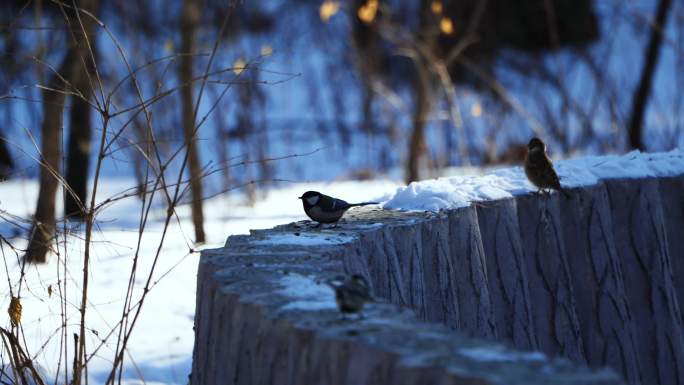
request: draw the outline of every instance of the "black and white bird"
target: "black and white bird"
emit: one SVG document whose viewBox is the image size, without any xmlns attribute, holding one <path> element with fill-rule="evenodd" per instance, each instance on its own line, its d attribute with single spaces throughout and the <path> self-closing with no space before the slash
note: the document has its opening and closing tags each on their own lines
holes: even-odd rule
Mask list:
<svg viewBox="0 0 684 385">
<path fill-rule="evenodd" d="M 367 280 L 361 274 L 355 274 L 345 280 L 344 277 L 340 277 L 327 283 L 334 289 L 336 302 L 340 311 L 345 314 L 357 313 L 361 311 L 366 303 L 373 300 L 372 298 Z"/>
<path fill-rule="evenodd" d="M 334 223 L 338 222 L 345 212 L 352 207 L 379 204 L 376 202 L 367 202 L 351 204 L 343 200 L 328 196 L 316 191 L 307 191 L 298 199 L 301 199 L 303 203 L 304 211 L 310 219 L 319 223 Z"/>
<path fill-rule="evenodd" d="M 535 137 L 530 140 L 528 146 L 528 150 L 524 165 L 524 170 L 528 180 L 540 190 L 549 189 L 556 190 L 563 194 L 566 198 L 570 198 L 570 194 L 561 187 L 560 181 L 551 161 L 546 152 L 546 146 L 543 141 Z"/>
</svg>

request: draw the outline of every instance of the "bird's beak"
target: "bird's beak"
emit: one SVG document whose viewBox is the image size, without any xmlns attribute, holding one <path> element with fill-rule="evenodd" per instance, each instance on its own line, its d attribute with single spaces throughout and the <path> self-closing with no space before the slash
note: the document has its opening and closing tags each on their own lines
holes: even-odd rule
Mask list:
<svg viewBox="0 0 684 385">
<path fill-rule="evenodd" d="M 302 198 L 304 198 L 300 196 L 300 197 L 297 198 L 301 200 Z"/>
</svg>

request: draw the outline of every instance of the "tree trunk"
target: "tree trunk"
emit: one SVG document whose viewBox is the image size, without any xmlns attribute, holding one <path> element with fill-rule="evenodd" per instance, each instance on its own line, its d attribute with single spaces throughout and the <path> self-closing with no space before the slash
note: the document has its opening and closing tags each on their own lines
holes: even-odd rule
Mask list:
<svg viewBox="0 0 684 385">
<path fill-rule="evenodd" d="M 29 242 L 25 256 L 26 260 L 31 263 L 45 263 L 47 253 L 53 240 L 55 228 L 55 196 L 59 182 L 57 177 L 60 173 L 61 135 L 65 93 L 43 89 L 43 120 L 41 128 L 41 158 L 39 194 Z M 59 74 L 68 74 L 76 59 L 73 49 L 69 49 L 59 69 Z M 55 90 L 64 90 L 66 87 L 57 74 L 52 74 L 49 88 Z"/>
<path fill-rule="evenodd" d="M 412 124 L 413 128 L 409 144 L 409 156 L 407 162 L 405 180 L 407 184 L 420 179 L 420 161 L 423 155 L 425 148 L 424 130 L 428 114 L 430 109 L 429 82 L 429 75 L 426 68 L 423 67 L 419 60 L 415 62 L 417 75 L 414 83 L 415 93 L 414 112 Z"/>
<path fill-rule="evenodd" d="M 144 121 L 144 118 L 137 118 L 132 123 L 135 136 L 137 140 L 140 144 L 139 149 L 134 147 L 131 149 L 130 154 L 133 164 L 133 168 L 137 183 L 138 183 L 137 188 L 138 197 L 142 200 L 145 195 L 149 186 L 147 186 L 147 178 L 148 168 L 153 167 L 158 167 L 152 148 L 152 140 L 149 129 Z"/>
<path fill-rule="evenodd" d="M 229 167 L 230 161 L 230 130 L 224 115 L 219 113 L 215 115 L 216 117 L 216 131 L 215 135 L 216 141 L 216 150 L 218 154 L 219 163 L 223 169 L 222 174 L 222 191 L 228 191 L 232 183 L 231 167 Z M 213 99 L 217 100 L 219 96 L 213 89 L 209 90 Z"/>
<path fill-rule="evenodd" d="M 660 0 L 656 12 L 654 25 L 651 30 L 651 36 L 644 55 L 644 64 L 639 82 L 633 96 L 631 113 L 629 125 L 629 135 L 630 147 L 636 149 L 643 150 L 644 148 L 642 137 L 643 124 L 643 120 L 651 90 L 652 81 L 656 70 L 663 37 L 666 29 L 667 16 L 673 0 Z"/>
<path fill-rule="evenodd" d="M 46 256 L 54 237 L 55 227 L 55 205 L 56 193 L 60 179 L 61 138 L 65 97 L 64 91 L 74 87 L 81 90 L 91 88 L 85 73 L 85 63 L 92 64 L 90 49 L 83 31 L 91 37 L 89 41 L 94 41 L 93 35 L 95 24 L 89 18 L 82 18 L 83 26 L 71 9 L 65 9 L 69 30 L 66 38 L 67 44 L 66 54 L 57 74 L 52 73 L 49 84 L 50 90 L 43 90 L 43 120 L 41 128 L 41 162 L 39 195 L 31 233 L 25 257 L 28 262 L 35 263 L 46 263 Z M 89 113 L 86 101 L 74 97 L 74 107 L 75 111 L 71 111 L 72 126 L 82 126 L 83 118 L 74 116 Z M 84 0 L 77 3 L 79 7 L 86 9 L 92 13 L 96 13 L 98 8 L 98 0 Z M 88 98 L 90 91 L 83 95 Z M 60 76 L 64 76 L 65 83 Z"/>
<path fill-rule="evenodd" d="M 0 135 L 0 181 L 4 180 L 9 179 L 14 166 L 6 141 L 6 137 L 4 135 Z"/>
<path fill-rule="evenodd" d="M 65 193 L 65 215 L 77 218 L 85 218 L 86 213 L 85 206 L 87 199 L 87 187 L 92 133 L 91 120 L 91 107 L 86 101 L 78 97 L 72 97 L 72 103 L 70 113 L 68 149 L 68 154 L 66 168 L 66 181 L 73 191 L 74 196 L 70 193 Z M 84 71 L 77 71 L 74 86 L 86 97 L 90 97 L 90 84 Z"/>
<path fill-rule="evenodd" d="M 199 18 L 199 8 L 194 0 L 184 0 L 181 18 L 181 52 L 184 54 L 180 57 L 179 70 L 180 83 L 185 85 L 180 91 L 182 110 L 182 119 L 185 145 L 187 146 L 190 178 L 190 183 L 192 216 L 195 232 L 195 242 L 205 242 L 205 236 L 203 228 L 203 211 L 201 173 L 196 141 L 194 103 L 192 81 L 193 58 L 192 54 L 195 50 L 195 34 Z"/>
</svg>

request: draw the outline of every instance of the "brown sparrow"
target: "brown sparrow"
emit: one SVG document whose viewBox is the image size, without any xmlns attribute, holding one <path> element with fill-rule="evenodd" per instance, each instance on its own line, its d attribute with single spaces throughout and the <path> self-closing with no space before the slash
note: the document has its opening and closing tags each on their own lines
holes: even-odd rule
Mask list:
<svg viewBox="0 0 684 385">
<path fill-rule="evenodd" d="M 361 311 L 365 303 L 373 300 L 370 294 L 370 291 L 368 283 L 364 277 L 358 274 L 354 274 L 346 280 L 341 277 L 327 283 L 334 289 L 336 302 L 340 311 L 343 313 L 357 313 Z"/>
<path fill-rule="evenodd" d="M 555 171 L 551 160 L 546 153 L 546 146 L 543 141 L 535 137 L 528 142 L 528 150 L 524 165 L 525 173 L 529 181 L 541 191 L 545 189 L 550 189 L 557 190 L 569 199 L 571 196 L 561 187 L 559 179 Z"/>
</svg>

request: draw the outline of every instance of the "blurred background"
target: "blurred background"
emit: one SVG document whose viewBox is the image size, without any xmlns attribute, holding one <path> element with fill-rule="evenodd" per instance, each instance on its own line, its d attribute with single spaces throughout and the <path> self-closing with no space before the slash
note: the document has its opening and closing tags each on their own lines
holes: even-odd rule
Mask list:
<svg viewBox="0 0 684 385">
<path fill-rule="evenodd" d="M 113 378 L 147 379 L 147 383 L 186 384 L 191 361 L 198 247 L 222 247 L 226 236 L 306 218 L 296 197 L 306 190 L 319 190 L 350 201 L 372 201 L 411 181 L 505 165 L 521 165 L 530 136 L 543 138 L 553 158 L 643 150 L 668 151 L 684 144 L 684 1 L 662 0 L 233 0 L 1 0 L 0 5 L 0 247 L 9 286 L 0 297 L 1 309 L 20 302 L 24 308 L 17 339 L 49 376 L 64 375 L 64 383 L 79 383 L 83 367 L 93 383 L 113 383 Z M 156 287 L 133 338 L 128 342 L 149 289 Z M 0 369 L 4 368 L 5 351 L 0 348 Z M 82 336 L 76 347 L 71 336 Z"/>
<path fill-rule="evenodd" d="M 407 182 L 439 175 L 445 168 L 521 162 L 530 136 L 545 138 L 554 157 L 632 150 L 666 151 L 681 146 L 684 104 L 684 2 L 668 0 L 358 0 L 350 1 L 304 0 L 221 1 L 207 0 L 67 0 L 4 0 L 0 6 L 0 178 L 38 178 L 41 159 L 59 171 L 77 199 L 67 196 L 65 214 L 78 214 L 87 198 L 86 181 L 95 173 L 97 158 L 102 156 L 101 176 L 136 177 L 142 187 L 151 166 L 168 173 L 182 171 L 192 183 L 192 202 L 244 186 L 250 201 L 258 199 L 258 190 L 289 181 L 392 178 Z"/>
</svg>

